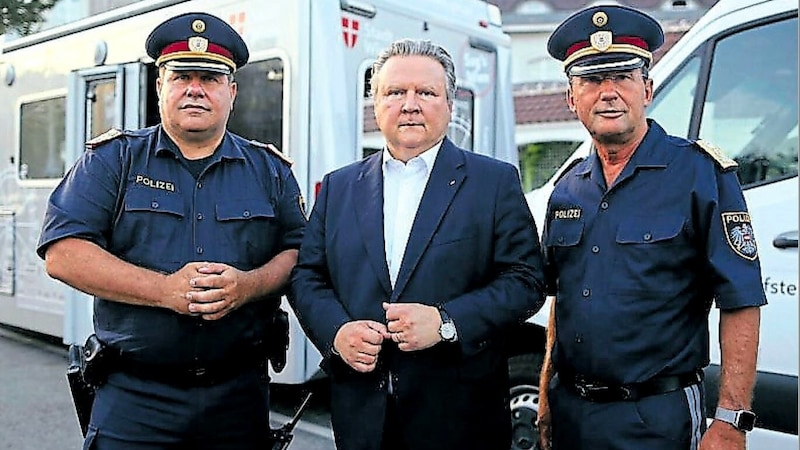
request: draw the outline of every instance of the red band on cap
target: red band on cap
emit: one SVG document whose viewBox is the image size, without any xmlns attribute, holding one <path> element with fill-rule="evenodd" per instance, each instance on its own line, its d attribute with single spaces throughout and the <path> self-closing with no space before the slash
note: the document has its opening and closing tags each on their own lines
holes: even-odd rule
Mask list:
<svg viewBox="0 0 800 450">
<path fill-rule="evenodd" d="M 632 36 L 618 36 L 613 38 L 613 44 L 626 44 L 635 46 L 649 51 L 649 47 L 643 39 Z M 574 44 L 568 48 L 565 55 L 565 59 L 574 53 L 584 48 L 591 46 L 590 41 L 581 41 Z"/>
<path fill-rule="evenodd" d="M 189 52 L 194 50 L 189 48 L 188 41 L 179 41 L 164 47 L 160 55 L 161 56 L 177 52 Z M 207 48 L 207 52 L 223 56 L 232 60 L 233 58 L 232 54 L 227 49 L 223 47 L 209 42 Z"/>
</svg>

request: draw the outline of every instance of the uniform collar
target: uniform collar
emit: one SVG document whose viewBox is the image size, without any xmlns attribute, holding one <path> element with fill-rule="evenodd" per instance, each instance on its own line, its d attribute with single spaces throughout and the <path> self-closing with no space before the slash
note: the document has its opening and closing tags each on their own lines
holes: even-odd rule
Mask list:
<svg viewBox="0 0 800 450">
<path fill-rule="evenodd" d="M 212 160 L 217 161 L 223 159 L 244 159 L 244 155 L 242 150 L 234 141 L 231 137 L 230 132 L 226 131 L 220 144 L 211 156 Z M 156 155 L 163 155 L 168 154 L 176 158 L 180 157 L 180 152 L 177 146 L 164 130 L 162 125 L 158 125 L 158 131 L 156 134 L 156 140 L 155 151 Z"/>
<path fill-rule="evenodd" d="M 664 169 L 676 156 L 674 151 L 664 146 L 660 145 L 667 136 L 665 130 L 657 123 L 652 119 L 647 119 L 648 126 L 648 130 L 644 138 L 637 148 L 633 155 L 620 176 L 633 172 L 639 169 Z M 594 146 L 592 146 L 589 157 L 577 168 L 575 172 L 577 176 L 587 176 L 591 174 L 595 168 L 601 173 L 600 161 Z"/>
</svg>

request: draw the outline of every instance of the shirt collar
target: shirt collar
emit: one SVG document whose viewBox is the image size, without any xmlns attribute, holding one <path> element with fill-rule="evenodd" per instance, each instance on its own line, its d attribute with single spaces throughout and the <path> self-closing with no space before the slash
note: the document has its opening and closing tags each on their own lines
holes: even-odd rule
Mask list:
<svg viewBox="0 0 800 450">
<path fill-rule="evenodd" d="M 420 158 L 424 163 L 429 173 L 435 161 L 443 141 L 440 141 L 432 147 L 422 152 L 416 157 L 408 161 L 410 161 L 416 158 Z M 383 168 L 385 169 L 389 161 L 400 161 L 393 157 L 385 145 L 382 154 L 382 160 Z"/>
<path fill-rule="evenodd" d="M 647 119 L 648 125 L 648 130 L 645 136 L 638 146 L 628 163 L 631 168 L 665 168 L 668 164 L 676 155 L 672 152 L 667 152 L 659 145 L 667 136 L 665 130 L 657 123 L 651 119 Z M 584 164 L 576 170 L 576 175 L 585 176 L 591 173 L 595 165 L 600 171 L 600 162 L 596 150 L 593 145 L 590 151 L 590 156 Z"/>
</svg>

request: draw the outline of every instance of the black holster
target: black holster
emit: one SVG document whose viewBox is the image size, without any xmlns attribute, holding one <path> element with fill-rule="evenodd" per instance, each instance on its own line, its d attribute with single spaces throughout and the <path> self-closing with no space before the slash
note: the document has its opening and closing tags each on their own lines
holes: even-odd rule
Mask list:
<svg viewBox="0 0 800 450">
<path fill-rule="evenodd" d="M 86 436 L 91 415 L 92 408 L 95 396 L 95 389 L 105 382 L 109 372 L 108 359 L 108 349 L 93 333 L 82 347 L 73 343 L 69 348 L 69 363 L 66 375 L 82 435 Z"/>
<path fill-rule="evenodd" d="M 287 360 L 287 354 L 289 343 L 289 318 L 288 313 L 278 306 L 272 316 L 271 324 L 269 324 L 266 339 L 267 357 L 273 369 L 276 373 L 282 371 L 285 367 Z"/>
<path fill-rule="evenodd" d="M 84 381 L 95 388 L 100 386 L 106 382 L 108 376 L 111 372 L 114 357 L 119 353 L 114 351 L 98 339 L 96 335 L 92 334 L 88 338 L 82 349 L 82 353 L 84 362 L 82 370 Z"/>
</svg>

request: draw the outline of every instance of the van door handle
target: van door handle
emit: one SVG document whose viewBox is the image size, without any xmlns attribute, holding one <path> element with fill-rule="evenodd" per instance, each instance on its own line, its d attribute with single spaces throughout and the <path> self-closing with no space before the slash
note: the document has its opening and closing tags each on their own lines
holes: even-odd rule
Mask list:
<svg viewBox="0 0 800 450">
<path fill-rule="evenodd" d="M 779 234 L 773 241 L 773 246 L 777 248 L 783 249 L 788 248 L 798 248 L 798 231 L 790 231 L 783 233 Z"/>
</svg>

